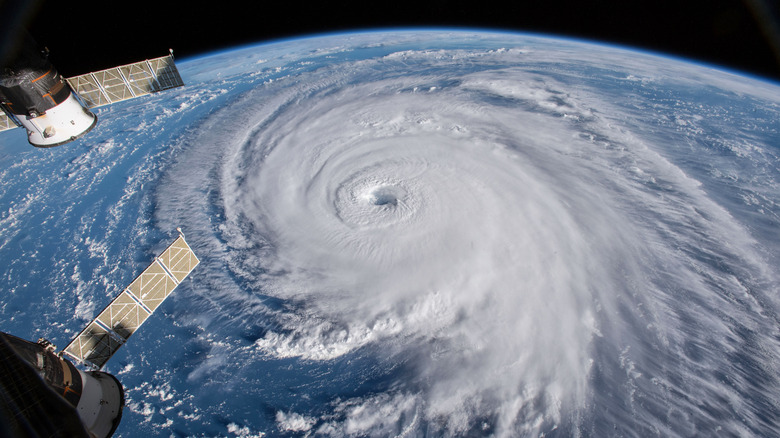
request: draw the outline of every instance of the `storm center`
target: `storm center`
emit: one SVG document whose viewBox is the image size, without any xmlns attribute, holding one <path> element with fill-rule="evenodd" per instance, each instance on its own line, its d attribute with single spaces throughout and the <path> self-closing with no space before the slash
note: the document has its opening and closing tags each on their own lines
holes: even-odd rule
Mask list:
<svg viewBox="0 0 780 438">
<path fill-rule="evenodd" d="M 393 187 L 380 187 L 373 190 L 370 197 L 370 202 L 375 205 L 380 206 L 390 205 L 393 206 L 397 206 L 399 199 L 399 190 Z"/>
</svg>

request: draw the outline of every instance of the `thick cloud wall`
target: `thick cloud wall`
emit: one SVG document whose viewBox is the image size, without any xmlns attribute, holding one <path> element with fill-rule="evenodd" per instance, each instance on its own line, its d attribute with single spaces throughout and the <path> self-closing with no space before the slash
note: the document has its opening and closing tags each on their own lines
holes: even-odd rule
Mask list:
<svg viewBox="0 0 780 438">
<path fill-rule="evenodd" d="M 258 87 L 218 112 L 187 140 L 189 150 L 170 174 L 168 187 L 208 193 L 188 227 L 211 238 L 201 244 L 221 254 L 217 267 L 226 267 L 237 287 L 255 297 L 271 297 L 282 306 L 273 310 L 261 305 L 268 329 L 248 349 L 264 358 L 292 358 L 309 363 L 337 363 L 361 356 L 373 357 L 388 391 L 333 400 L 332 411 L 307 417 L 306 430 L 333 434 L 384 435 L 425 431 L 435 434 L 493 433 L 504 436 L 553 432 L 601 434 L 608 424 L 624 424 L 630 430 L 667 434 L 706 433 L 719 427 L 734 434 L 778 425 L 761 414 L 778 386 L 777 373 L 768 367 L 777 351 L 777 337 L 760 340 L 738 331 L 770 327 L 776 300 L 760 286 L 777 287 L 777 273 L 758 252 L 756 239 L 692 177 L 668 158 L 668 144 L 653 144 L 646 124 L 653 116 L 630 114 L 594 89 L 517 66 L 533 55 L 518 49 L 493 51 L 406 51 L 375 59 L 327 66 Z M 762 384 L 753 381 L 755 372 L 724 360 L 723 354 L 745 348 L 743 335 L 754 340 L 749 353 L 762 371 Z M 238 318 L 257 319 L 258 306 L 233 305 Z M 623 83 L 653 79 L 626 76 Z M 746 403 L 743 390 L 757 397 Z M 356 365 L 345 373 L 363 374 Z"/>
</svg>

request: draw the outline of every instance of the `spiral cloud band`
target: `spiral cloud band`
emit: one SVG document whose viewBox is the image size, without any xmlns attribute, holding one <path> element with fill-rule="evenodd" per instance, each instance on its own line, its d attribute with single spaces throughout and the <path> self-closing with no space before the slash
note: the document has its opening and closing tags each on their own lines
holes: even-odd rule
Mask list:
<svg viewBox="0 0 780 438">
<path fill-rule="evenodd" d="M 429 433 L 433 435 L 578 433 L 604 435 L 614 424 L 642 435 L 760 432 L 777 427 L 770 401 L 780 387 L 776 370 L 777 337 L 761 335 L 764 329 L 776 334 L 778 270 L 769 262 L 776 247 L 763 247 L 722 199 L 711 195 L 712 185 L 684 164 L 702 153 L 696 143 L 685 146 L 687 109 L 663 100 L 644 102 L 638 87 L 663 88 L 660 77 L 670 73 L 602 55 L 537 52 L 521 45 L 507 49 L 400 50 L 367 59 L 338 61 L 257 84 L 206 119 L 181 141 L 182 151 L 158 188 L 156 214 L 162 221 L 184 220 L 191 240 L 208 256 L 202 288 L 222 289 L 221 307 L 230 318 L 263 326 L 260 334 L 224 359 L 251 374 L 258 361 L 291 359 L 305 367 L 331 366 L 350 389 L 329 398 L 327 410 L 296 403 L 275 408 L 278 430 L 365 435 Z M 615 70 L 609 79 L 628 90 L 619 92 L 592 78 L 595 67 Z M 359 391 L 364 381 L 381 381 L 383 390 Z M 189 376 L 196 380 L 209 371 L 206 364 Z M 555 63 L 568 63 L 580 69 L 572 73 Z"/>
</svg>

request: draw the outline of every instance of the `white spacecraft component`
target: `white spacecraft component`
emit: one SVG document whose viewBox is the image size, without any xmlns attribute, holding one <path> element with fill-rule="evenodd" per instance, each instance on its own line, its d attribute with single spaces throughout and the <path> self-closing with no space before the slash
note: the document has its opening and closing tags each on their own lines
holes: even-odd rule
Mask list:
<svg viewBox="0 0 780 438">
<path fill-rule="evenodd" d="M 44 56 L 36 56 L 31 50 L 24 50 L 19 58 L 9 65 L 5 65 L 0 76 L 0 106 L 8 119 L 28 130 L 28 140 L 33 146 L 48 147 L 59 145 L 82 136 L 94 127 L 97 119 L 76 99 L 65 81 Z M 10 126 L 9 121 L 0 122 L 0 126 Z"/>
<path fill-rule="evenodd" d="M 110 358 L 188 275 L 199 264 L 199 260 L 185 241 L 182 233 L 178 238 L 158 257 L 92 321 L 73 340 L 62 352 L 83 364 L 95 369 L 101 369 Z"/>
<path fill-rule="evenodd" d="M 0 131 L 18 126 L 24 127 L 28 132 L 28 141 L 35 147 L 53 147 L 76 139 L 88 133 L 96 124 L 97 118 L 88 108 L 97 107 L 184 85 L 174 61 L 172 49 L 169 55 L 63 79 L 47 59 L 36 54 L 34 50 L 26 49 L 18 59 L 4 69 L 0 77 Z"/>
<path fill-rule="evenodd" d="M 44 338 L 34 343 L 0 331 L 0 436 L 61 436 L 85 438 L 107 438 L 112 436 L 120 423 L 125 402 L 123 386 L 113 375 L 100 370 L 116 351 L 191 272 L 200 263 L 179 230 L 180 236 L 169 246 L 61 352 L 55 353 L 56 348 Z M 90 369 L 81 370 L 64 357 L 72 358 Z"/>
<path fill-rule="evenodd" d="M 40 437 L 45 436 L 106 438 L 111 436 L 119 425 L 125 403 L 123 387 L 115 377 L 102 371 L 82 371 L 53 351 L 55 347 L 45 340 L 34 343 L 0 331 L 0 409 L 0 436 Z"/>
<path fill-rule="evenodd" d="M 77 139 L 91 130 L 97 122 L 96 116 L 84 108 L 71 93 L 63 102 L 36 117 L 25 116 L 17 118 L 21 124 L 28 132 L 28 141 L 33 145 L 39 147 L 53 147 Z"/>
</svg>

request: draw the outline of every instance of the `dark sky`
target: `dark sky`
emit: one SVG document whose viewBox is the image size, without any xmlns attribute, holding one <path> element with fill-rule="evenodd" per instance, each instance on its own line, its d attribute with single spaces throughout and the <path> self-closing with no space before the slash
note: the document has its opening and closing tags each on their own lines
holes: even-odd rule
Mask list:
<svg viewBox="0 0 780 438">
<path fill-rule="evenodd" d="M 63 75 L 69 76 L 166 54 L 171 46 L 179 59 L 237 45 L 317 33 L 385 27 L 465 27 L 525 31 L 582 38 L 638 47 L 724 66 L 780 81 L 780 1 L 776 0 L 578 0 L 449 0 L 415 1 L 399 0 L 388 2 L 341 0 L 306 2 L 284 0 L 244 2 L 228 0 L 173 2 L 163 0 L 136 2 L 105 0 L 94 2 L 0 0 L 0 28 L 10 29 L 23 23 L 36 40 L 50 49 L 52 60 Z"/>
</svg>

